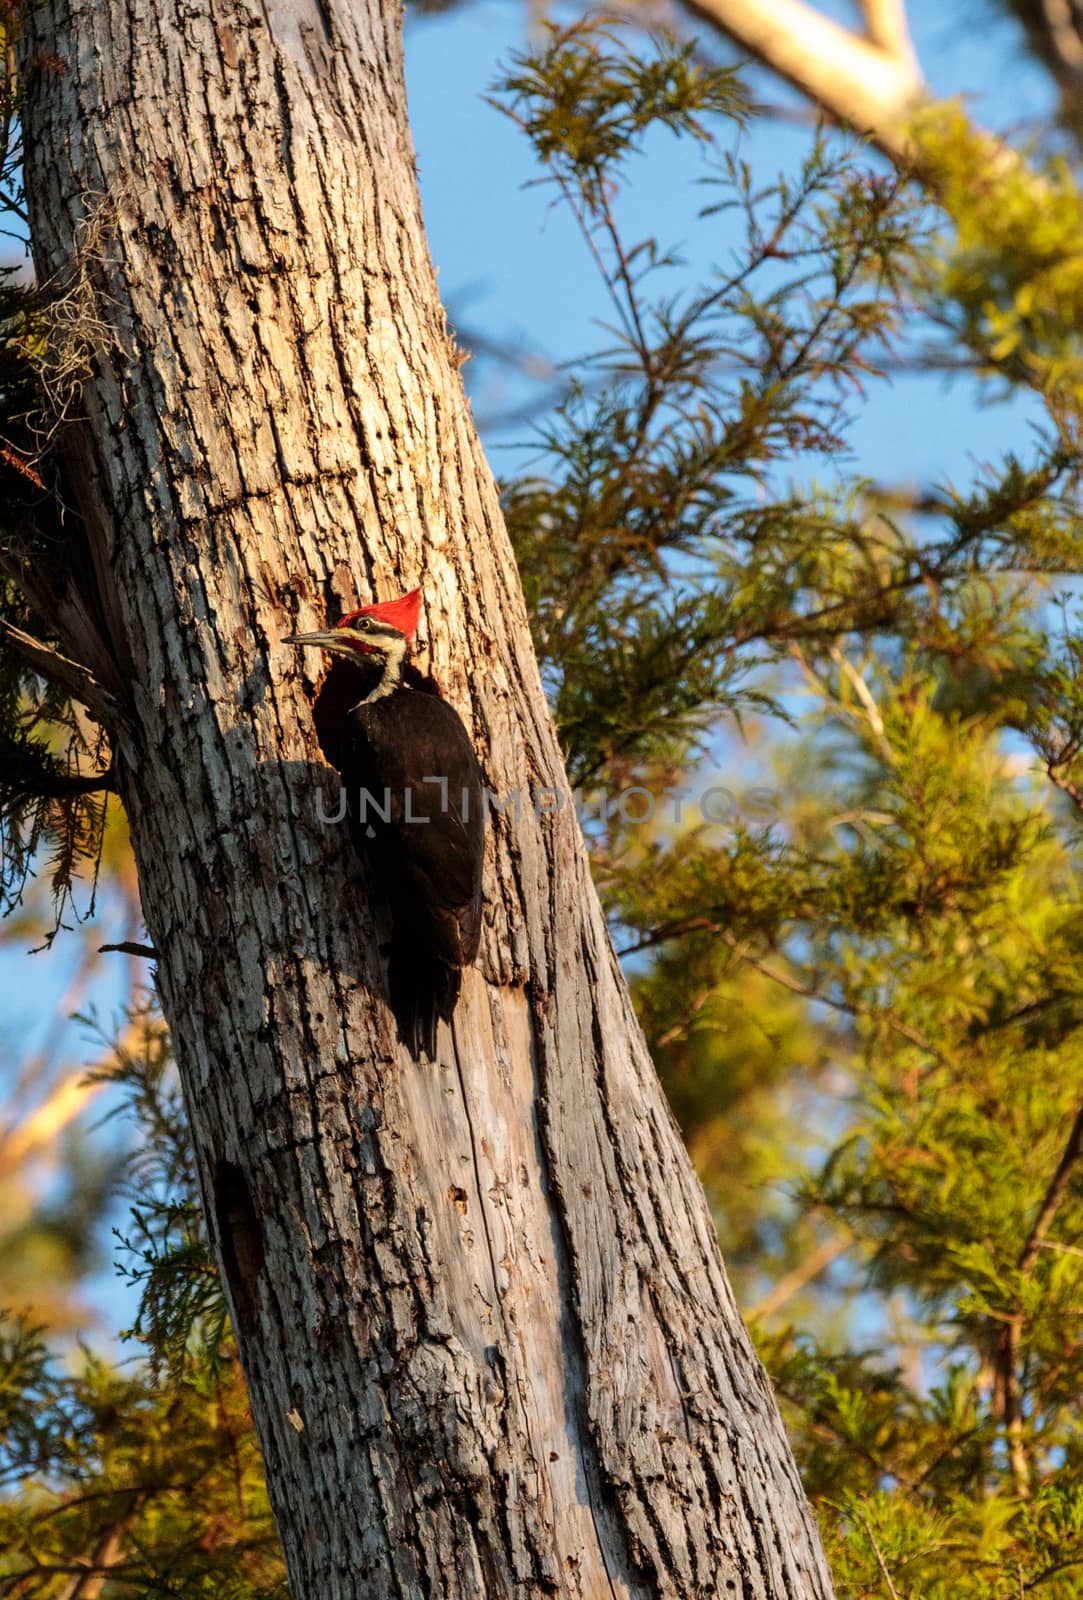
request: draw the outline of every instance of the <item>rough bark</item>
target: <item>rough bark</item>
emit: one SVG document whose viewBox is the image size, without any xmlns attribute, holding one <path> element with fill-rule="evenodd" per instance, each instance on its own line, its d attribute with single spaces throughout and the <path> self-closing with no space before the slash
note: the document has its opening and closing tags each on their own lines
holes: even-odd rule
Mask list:
<svg viewBox="0 0 1083 1600">
<path fill-rule="evenodd" d="M 772 1396 L 726 1284 L 710 1218 L 628 1005 L 571 809 L 534 816 L 528 791 L 565 783 L 495 491 L 469 418 L 424 239 L 406 114 L 398 13 L 373 0 L 42 0 L 27 9 L 29 189 L 38 274 L 65 282 L 88 227 L 101 246 L 86 270 L 115 338 L 98 349 L 84 399 L 81 489 L 127 698 L 116 776 L 129 815 L 163 1005 L 174 1036 L 211 1225 L 222 1260 L 274 1504 L 297 1600 L 559 1595 L 828 1597 L 831 1587 Z M 424 580 L 421 660 L 468 722 L 495 792 L 523 791 L 521 815 L 497 814 L 491 827 L 483 949 L 435 1065 L 410 1060 L 395 1043 L 365 879 L 341 829 L 320 825 L 315 796 L 338 782 L 318 755 L 306 663 L 279 640 L 343 608 L 410 587 Z"/>
</svg>

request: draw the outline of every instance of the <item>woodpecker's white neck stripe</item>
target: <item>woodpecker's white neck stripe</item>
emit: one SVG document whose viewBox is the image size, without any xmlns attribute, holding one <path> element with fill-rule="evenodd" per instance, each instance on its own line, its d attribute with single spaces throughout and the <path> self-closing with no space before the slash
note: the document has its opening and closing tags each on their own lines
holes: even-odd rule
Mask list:
<svg viewBox="0 0 1083 1600">
<path fill-rule="evenodd" d="M 387 696 L 401 685 L 408 647 L 405 637 L 393 638 L 387 636 L 386 640 L 381 640 L 379 653 L 383 659 L 383 670 L 381 678 L 376 687 L 358 703 L 363 704 L 371 703 Z"/>
</svg>

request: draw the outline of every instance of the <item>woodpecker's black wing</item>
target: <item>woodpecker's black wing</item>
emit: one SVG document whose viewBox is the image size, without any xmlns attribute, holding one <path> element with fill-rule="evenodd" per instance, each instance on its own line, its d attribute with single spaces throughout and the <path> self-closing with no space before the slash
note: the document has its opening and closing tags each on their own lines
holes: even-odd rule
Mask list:
<svg viewBox="0 0 1083 1600">
<path fill-rule="evenodd" d="M 454 708 L 435 696 L 404 686 L 383 697 L 357 706 L 346 718 L 342 764 L 350 809 L 357 813 L 359 790 L 369 791 L 366 820 L 375 830 L 377 850 L 387 855 L 380 865 L 397 920 L 411 923 L 426 940 L 432 954 L 449 967 L 459 969 L 474 961 L 480 940 L 485 820 L 481 772 L 467 730 Z M 389 821 L 383 822 L 377 810 L 387 807 Z"/>
</svg>

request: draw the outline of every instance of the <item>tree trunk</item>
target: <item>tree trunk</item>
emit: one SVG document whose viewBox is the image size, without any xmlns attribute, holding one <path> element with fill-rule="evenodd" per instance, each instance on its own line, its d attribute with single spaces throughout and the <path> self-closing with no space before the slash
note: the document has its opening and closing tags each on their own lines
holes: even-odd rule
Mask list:
<svg viewBox="0 0 1083 1600">
<path fill-rule="evenodd" d="M 80 490 L 127 702 L 117 759 L 165 1013 L 174 1034 L 212 1233 L 221 1259 L 294 1594 L 301 1600 L 563 1595 L 826 1597 L 831 1586 L 773 1399 L 732 1302 L 707 1208 L 654 1074 L 610 946 L 572 808 L 535 815 L 532 791 L 565 784 L 492 479 L 475 438 L 425 243 L 407 124 L 398 9 L 366 0 L 36 0 L 26 11 L 28 179 L 37 270 L 113 330 L 94 350 L 79 436 Z M 384 933 L 342 829 L 321 824 L 317 800 L 338 785 L 316 746 L 311 703 L 315 665 L 279 641 L 352 605 L 397 592 L 424 582 L 419 661 L 465 716 L 494 792 L 524 796 L 491 823 L 483 950 L 434 1064 L 411 1060 L 396 1043 L 378 945 Z"/>
</svg>

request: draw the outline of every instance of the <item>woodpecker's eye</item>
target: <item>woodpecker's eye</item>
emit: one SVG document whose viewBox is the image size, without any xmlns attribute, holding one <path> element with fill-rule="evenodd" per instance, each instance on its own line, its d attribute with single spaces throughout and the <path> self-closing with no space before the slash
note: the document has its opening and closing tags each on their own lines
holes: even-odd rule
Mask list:
<svg viewBox="0 0 1083 1600">
<path fill-rule="evenodd" d="M 371 619 L 362 617 L 364 618 L 359 619 L 357 625 L 359 631 L 369 631 L 371 628 Z"/>
</svg>

